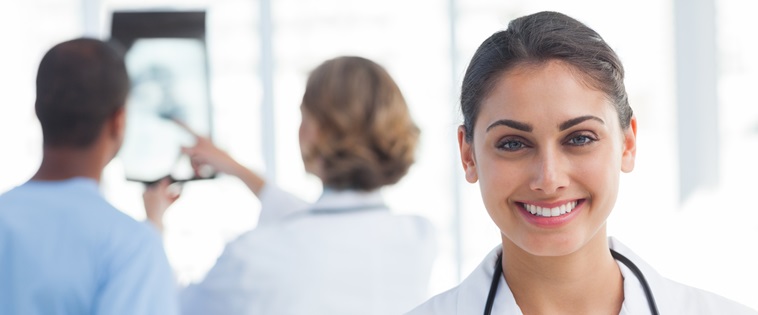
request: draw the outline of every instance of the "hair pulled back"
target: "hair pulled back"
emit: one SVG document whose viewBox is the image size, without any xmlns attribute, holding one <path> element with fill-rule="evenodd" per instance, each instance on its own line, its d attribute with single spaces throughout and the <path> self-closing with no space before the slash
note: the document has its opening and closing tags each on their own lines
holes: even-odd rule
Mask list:
<svg viewBox="0 0 758 315">
<path fill-rule="evenodd" d="M 464 117 L 465 141 L 472 142 L 474 126 L 482 101 L 486 98 L 502 75 L 518 66 L 539 65 L 555 59 L 570 65 L 580 79 L 589 86 L 605 93 L 617 111 L 622 129 L 629 128 L 632 113 L 624 83 L 624 70 L 621 62 L 616 54 L 597 32 L 580 22 L 562 13 L 544 11 L 516 19 L 510 22 L 506 30 L 494 33 L 481 44 L 474 55 L 467 69 L 462 83 L 461 98 L 461 109 Z"/>
<path fill-rule="evenodd" d="M 316 142 L 310 152 L 304 152 L 304 160 L 316 157 L 320 160 L 322 173 L 321 178 L 325 186 L 334 189 L 354 189 L 367 191 L 398 182 L 405 174 L 414 161 L 415 151 L 420 131 L 412 120 L 404 98 L 398 86 L 384 68 L 372 61 L 361 57 L 345 56 L 326 61 L 314 70 L 309 77 L 301 106 L 317 123 L 318 134 Z"/>
</svg>

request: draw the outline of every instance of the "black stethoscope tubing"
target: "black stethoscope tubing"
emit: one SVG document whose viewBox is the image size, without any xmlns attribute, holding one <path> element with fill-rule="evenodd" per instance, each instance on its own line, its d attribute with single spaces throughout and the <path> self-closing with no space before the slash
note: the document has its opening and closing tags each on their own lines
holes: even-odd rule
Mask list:
<svg viewBox="0 0 758 315">
<path fill-rule="evenodd" d="M 638 278 L 642 286 L 652 315 L 659 315 L 657 305 L 651 289 L 642 272 L 633 262 L 623 255 L 611 249 L 609 249 L 614 259 L 622 263 L 631 270 L 634 275 Z M 502 276 L 502 253 L 498 257 L 495 268 L 495 272 L 493 276 L 483 315 L 490 315 L 492 311 L 495 296 L 498 289 L 500 277 Z"/>
</svg>

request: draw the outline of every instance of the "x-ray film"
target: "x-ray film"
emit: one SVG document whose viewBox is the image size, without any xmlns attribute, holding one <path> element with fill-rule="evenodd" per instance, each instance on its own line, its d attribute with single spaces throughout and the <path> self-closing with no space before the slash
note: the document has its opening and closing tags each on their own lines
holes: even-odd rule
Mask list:
<svg viewBox="0 0 758 315">
<path fill-rule="evenodd" d="M 119 154 L 128 180 L 152 183 L 168 176 L 175 182 L 214 177 L 213 172 L 195 172 L 187 156 L 181 153 L 181 146 L 193 146 L 195 138 L 180 125 L 184 125 L 200 135 L 210 136 L 211 128 L 210 104 L 206 49 L 204 38 L 204 12 L 115 12 L 114 16 L 112 38 L 126 48 L 126 64 L 132 83 L 132 89 L 127 106 L 127 128 L 123 146 Z"/>
</svg>

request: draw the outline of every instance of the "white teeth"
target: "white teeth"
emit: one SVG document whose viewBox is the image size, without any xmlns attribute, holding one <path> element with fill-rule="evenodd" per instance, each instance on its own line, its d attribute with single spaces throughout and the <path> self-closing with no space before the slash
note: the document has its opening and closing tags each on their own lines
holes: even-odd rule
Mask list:
<svg viewBox="0 0 758 315">
<path fill-rule="evenodd" d="M 525 203 L 523 204 L 526 210 L 532 214 L 539 216 L 548 217 L 559 216 L 564 214 L 569 213 L 575 208 L 578 202 L 576 201 L 572 201 L 557 207 L 551 208 L 545 208 L 538 206 Z"/>
<path fill-rule="evenodd" d="M 559 216 L 561 213 L 560 207 L 554 207 L 556 208 L 552 208 L 551 211 L 552 216 Z"/>
</svg>

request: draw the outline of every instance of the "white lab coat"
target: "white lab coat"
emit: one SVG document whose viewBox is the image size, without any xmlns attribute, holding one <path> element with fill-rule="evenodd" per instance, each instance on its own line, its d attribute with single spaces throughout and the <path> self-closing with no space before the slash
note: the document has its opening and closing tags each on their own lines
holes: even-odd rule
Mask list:
<svg viewBox="0 0 758 315">
<path fill-rule="evenodd" d="M 736 315 L 754 315 L 758 313 L 742 305 L 711 293 L 681 284 L 663 277 L 625 246 L 613 238 L 609 238 L 609 244 L 611 248 L 630 259 L 642 272 L 650 286 L 660 314 L 693 315 L 704 314 L 719 315 L 723 314 Z M 456 287 L 440 294 L 408 313 L 409 315 L 480 314 L 484 312 L 498 254 L 502 252 L 502 246 L 497 246 L 484 260 L 463 282 Z M 625 297 L 620 315 L 651 314 L 645 294 L 639 281 L 626 266 L 618 261 L 624 280 L 624 293 Z M 500 282 L 491 314 L 522 315 L 504 278 L 501 276 Z"/>
<path fill-rule="evenodd" d="M 189 286 L 181 295 L 182 314 L 283 314 L 402 314 L 425 300 L 428 292 L 427 287 L 435 255 L 435 234 L 430 221 L 417 216 L 392 215 L 384 205 L 380 192 L 326 191 L 315 204 L 310 205 L 268 183 L 261 193 L 262 208 L 258 226 L 227 245 L 226 249 L 201 283 Z"/>
</svg>

